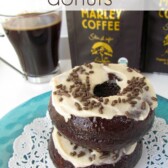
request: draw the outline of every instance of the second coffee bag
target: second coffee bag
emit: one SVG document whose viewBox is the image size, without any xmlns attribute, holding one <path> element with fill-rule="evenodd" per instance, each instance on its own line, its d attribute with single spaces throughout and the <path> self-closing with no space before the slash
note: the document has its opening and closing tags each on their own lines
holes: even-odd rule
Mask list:
<svg viewBox="0 0 168 168">
<path fill-rule="evenodd" d="M 168 11 L 147 11 L 149 12 L 145 12 L 145 36 L 143 44 L 146 46 L 143 49 L 144 67 L 144 71 L 151 72 L 168 72 Z"/>
</svg>

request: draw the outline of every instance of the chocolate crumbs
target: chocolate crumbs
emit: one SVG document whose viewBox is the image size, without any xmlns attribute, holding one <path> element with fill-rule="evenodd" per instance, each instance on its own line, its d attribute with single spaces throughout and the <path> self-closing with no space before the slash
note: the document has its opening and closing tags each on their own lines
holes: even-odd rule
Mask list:
<svg viewBox="0 0 168 168">
<path fill-rule="evenodd" d="M 131 68 L 127 68 L 128 73 L 129 72 L 133 72 L 133 70 Z"/>
<path fill-rule="evenodd" d="M 101 156 L 98 158 L 103 159 L 104 159 L 108 157 L 110 153 L 108 152 L 102 152 Z"/>
<path fill-rule="evenodd" d="M 134 104 L 133 105 L 138 103 L 136 102 L 138 101 L 131 101 L 130 104 Z"/>
<path fill-rule="evenodd" d="M 61 98 L 60 96 L 59 101 L 62 102 L 63 100 L 62 96 Z"/>
<path fill-rule="evenodd" d="M 157 98 L 155 97 L 150 98 L 154 101 L 157 101 Z"/>
<path fill-rule="evenodd" d="M 103 114 L 103 111 L 104 107 L 102 105 L 99 109 L 99 113 L 102 114 Z"/>
<path fill-rule="evenodd" d="M 95 72 L 93 71 L 89 71 L 90 74 L 93 74 Z"/>
<path fill-rule="evenodd" d="M 57 85 L 56 88 L 58 89 L 62 88 L 63 85 L 61 84 L 59 85 Z"/>
<path fill-rule="evenodd" d="M 108 104 L 109 100 L 107 97 L 104 101 L 104 104 Z"/>
<path fill-rule="evenodd" d="M 85 64 L 85 66 L 91 69 L 94 67 L 89 63 L 87 64 Z"/>
<path fill-rule="evenodd" d="M 113 100 L 111 105 L 114 106 L 119 102 L 117 100 Z"/>
<path fill-rule="evenodd" d="M 146 108 L 146 103 L 144 102 L 142 102 L 141 107 L 142 110 L 145 110 Z"/>
<path fill-rule="evenodd" d="M 75 151 L 78 147 L 78 145 L 75 145 L 73 148 Z"/>
<path fill-rule="evenodd" d="M 75 102 L 75 107 L 76 105 L 77 110 L 81 111 L 82 109 L 79 103 Z"/>
<path fill-rule="evenodd" d="M 118 99 L 118 103 L 122 103 L 120 102 L 122 101 L 120 97 Z"/>
<path fill-rule="evenodd" d="M 126 103 L 126 99 L 122 99 L 122 102 L 125 103 Z"/>
<path fill-rule="evenodd" d="M 77 156 L 77 157 L 81 157 L 85 156 L 85 152 L 84 151 L 80 151 L 80 152 Z"/>
<path fill-rule="evenodd" d="M 89 161 L 93 162 L 91 161 L 93 161 L 92 157 L 89 157 Z"/>
<path fill-rule="evenodd" d="M 70 152 L 71 157 L 72 156 L 76 156 L 78 154 L 74 151 L 72 152 Z"/>
<path fill-rule="evenodd" d="M 58 132 L 56 133 L 60 136 L 62 136 L 60 132 Z"/>
<path fill-rule="evenodd" d="M 89 149 L 90 154 L 92 152 L 94 151 L 91 149 Z"/>
<path fill-rule="evenodd" d="M 149 86 L 145 86 L 144 89 L 147 91 L 149 91 Z"/>
</svg>

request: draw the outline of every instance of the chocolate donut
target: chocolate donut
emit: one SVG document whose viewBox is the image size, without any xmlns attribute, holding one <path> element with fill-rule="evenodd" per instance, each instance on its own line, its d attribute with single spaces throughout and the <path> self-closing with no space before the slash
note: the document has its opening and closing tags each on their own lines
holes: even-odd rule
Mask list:
<svg viewBox="0 0 168 168">
<path fill-rule="evenodd" d="M 54 130 L 49 142 L 49 150 L 50 156 L 54 164 L 57 168 L 73 168 L 77 167 L 90 168 L 132 168 L 136 165 L 140 158 L 142 153 L 142 142 L 140 141 L 132 146 L 133 147 L 127 147 L 127 149 L 126 150 L 116 151 L 112 153 L 108 152 L 97 152 L 89 149 L 85 149 L 81 147 L 71 143 L 66 140 L 64 141 L 63 137 L 59 137 L 63 135 L 59 135 L 61 134 L 55 135 L 59 132 L 55 133 L 56 130 Z M 65 146 L 69 146 L 67 145 L 72 145 L 72 151 L 68 148 L 62 148 Z M 58 145 L 59 141 L 61 143 L 59 147 Z M 53 138 L 53 136 L 57 136 L 57 138 Z M 53 142 L 56 141 L 55 143 Z"/>
<path fill-rule="evenodd" d="M 114 64 L 103 64 L 91 63 L 84 65 L 78 66 L 67 72 L 57 76 L 51 82 L 53 88 L 49 108 L 49 113 L 52 121 L 59 131 L 61 133 L 68 139 L 74 143 L 78 144 L 87 148 L 96 149 L 103 151 L 107 151 L 118 150 L 139 140 L 145 134 L 148 132 L 152 125 L 154 120 L 154 110 L 157 106 L 157 99 L 153 89 L 148 79 L 135 70 L 124 65 Z"/>
<path fill-rule="evenodd" d="M 88 148 L 101 150 L 106 151 L 116 150 L 124 147 L 129 144 L 132 144 L 136 142 L 140 139 L 149 131 L 153 124 L 154 118 L 154 113 L 155 112 L 151 111 L 146 119 L 142 121 L 138 121 L 128 118 L 125 116 L 117 116 L 110 120 L 100 118 L 100 117 L 93 118 L 93 117 L 84 118 L 80 117 L 73 116 L 66 122 L 65 123 L 64 117 L 61 116 L 50 103 L 49 108 L 49 112 L 53 125 L 55 125 L 61 133 L 65 135 L 71 142 L 73 142 L 78 145 L 81 145 Z"/>
</svg>

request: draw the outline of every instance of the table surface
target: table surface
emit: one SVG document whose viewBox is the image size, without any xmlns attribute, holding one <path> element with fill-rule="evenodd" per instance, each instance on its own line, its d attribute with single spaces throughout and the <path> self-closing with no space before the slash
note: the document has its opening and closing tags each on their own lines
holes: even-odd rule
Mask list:
<svg viewBox="0 0 168 168">
<path fill-rule="evenodd" d="M 2 62 L 0 60 L 0 111 L 0 118 L 1 118 L 11 110 L 26 101 L 38 95 L 51 90 L 51 85 L 50 87 L 49 82 L 44 84 L 33 84 L 28 82 L 18 73 Z M 144 73 L 144 75 L 148 77 L 150 79 L 157 94 L 166 98 L 168 98 L 168 87 L 167 89 L 168 83 L 168 74 L 152 73 Z M 60 61 L 60 72 L 63 72 L 71 68 L 71 63 L 69 59 L 65 59 Z"/>
</svg>

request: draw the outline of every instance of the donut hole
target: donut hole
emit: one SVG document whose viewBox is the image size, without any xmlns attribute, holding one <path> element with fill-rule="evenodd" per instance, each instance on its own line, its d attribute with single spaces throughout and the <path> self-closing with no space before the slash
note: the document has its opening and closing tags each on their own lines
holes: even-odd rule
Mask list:
<svg viewBox="0 0 168 168">
<path fill-rule="evenodd" d="M 120 88 L 117 84 L 116 82 L 117 80 L 119 81 L 123 80 L 121 79 L 117 76 L 115 74 L 109 73 L 108 75 L 109 79 L 110 80 L 106 81 L 103 83 L 96 85 L 93 91 L 94 95 L 98 97 L 106 97 L 116 95 L 120 92 Z"/>
</svg>

